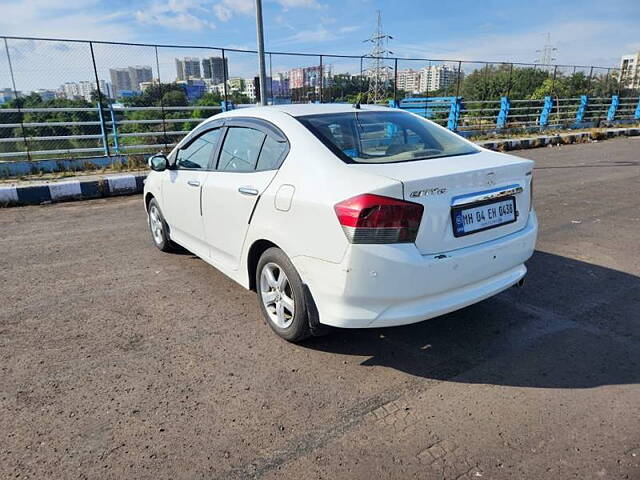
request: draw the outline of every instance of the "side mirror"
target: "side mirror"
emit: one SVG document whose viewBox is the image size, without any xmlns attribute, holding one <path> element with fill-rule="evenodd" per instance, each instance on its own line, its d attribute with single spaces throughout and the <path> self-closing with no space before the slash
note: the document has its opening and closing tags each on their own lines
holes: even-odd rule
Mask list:
<svg viewBox="0 0 640 480">
<path fill-rule="evenodd" d="M 166 170 L 168 166 L 168 159 L 164 154 L 160 153 L 149 158 L 148 162 L 149 166 L 152 170 L 160 172 Z"/>
</svg>

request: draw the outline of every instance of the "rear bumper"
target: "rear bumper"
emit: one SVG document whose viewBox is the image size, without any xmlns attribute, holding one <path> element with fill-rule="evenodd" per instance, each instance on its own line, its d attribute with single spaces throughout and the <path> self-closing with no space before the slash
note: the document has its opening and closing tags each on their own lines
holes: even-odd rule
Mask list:
<svg viewBox="0 0 640 480">
<path fill-rule="evenodd" d="M 538 227 L 536 215 L 532 212 L 524 229 L 504 237 L 477 245 L 438 255 L 422 255 L 413 244 L 379 245 L 351 245 L 341 263 L 337 264 L 313 258 L 301 256 L 292 259 L 304 282 L 308 285 L 317 305 L 321 323 L 338 327 L 357 328 L 370 328 L 410 324 L 438 316 L 465 307 L 494 295 L 518 282 L 527 273 L 524 264 L 534 251 Z"/>
</svg>

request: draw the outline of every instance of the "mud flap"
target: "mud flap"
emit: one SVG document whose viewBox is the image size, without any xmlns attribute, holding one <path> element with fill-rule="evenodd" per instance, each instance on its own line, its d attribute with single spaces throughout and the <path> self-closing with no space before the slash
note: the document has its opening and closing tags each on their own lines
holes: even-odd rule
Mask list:
<svg viewBox="0 0 640 480">
<path fill-rule="evenodd" d="M 309 329 L 313 336 L 322 336 L 328 334 L 332 329 L 331 327 L 320 323 L 319 318 L 319 314 L 317 307 L 307 284 L 303 284 L 304 293 L 308 316 Z"/>
</svg>

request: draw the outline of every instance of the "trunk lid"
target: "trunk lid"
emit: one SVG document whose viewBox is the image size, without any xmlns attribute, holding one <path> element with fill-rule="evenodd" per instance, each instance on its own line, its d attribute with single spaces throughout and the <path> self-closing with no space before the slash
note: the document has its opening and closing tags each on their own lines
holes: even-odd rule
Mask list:
<svg viewBox="0 0 640 480">
<path fill-rule="evenodd" d="M 470 246 L 492 240 L 516 232 L 526 226 L 530 208 L 530 185 L 533 162 L 513 156 L 485 150 L 473 154 L 416 161 L 381 164 L 352 164 L 353 167 L 400 181 L 403 185 L 404 199 L 424 205 L 424 211 L 415 245 L 422 254 L 436 254 Z M 452 216 L 452 205 L 463 206 L 473 205 L 476 201 L 476 197 L 504 191 L 506 188 L 519 192 L 512 195 L 515 199 L 516 217 L 514 222 L 461 236 L 454 235 Z M 494 201 L 505 200 L 501 198 Z"/>
</svg>

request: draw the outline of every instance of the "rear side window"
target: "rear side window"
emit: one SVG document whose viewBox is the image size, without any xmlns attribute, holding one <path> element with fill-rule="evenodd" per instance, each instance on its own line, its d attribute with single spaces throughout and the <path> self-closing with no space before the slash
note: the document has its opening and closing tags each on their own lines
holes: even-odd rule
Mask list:
<svg viewBox="0 0 640 480">
<path fill-rule="evenodd" d="M 262 147 L 257 165 L 257 170 L 273 170 L 279 168 L 287 152 L 287 146 L 286 142 L 280 142 L 271 137 L 267 136 Z"/>
<path fill-rule="evenodd" d="M 176 158 L 176 164 L 179 168 L 190 169 L 207 169 L 212 155 L 216 147 L 220 137 L 221 129 L 217 129 L 206 132 L 197 138 L 186 147 L 178 150 Z"/>
<path fill-rule="evenodd" d="M 323 114 L 298 117 L 301 122 L 343 160 L 348 163 L 388 163 L 412 161 L 475 153 L 480 151 L 456 135 L 441 128 L 423 119 L 402 111 L 357 111 L 333 114 Z"/>
<path fill-rule="evenodd" d="M 231 171 L 244 172 L 254 170 L 263 144 L 266 136 L 263 132 L 251 128 L 239 127 L 230 127 L 227 132 L 220 154 L 217 171 Z"/>
</svg>

